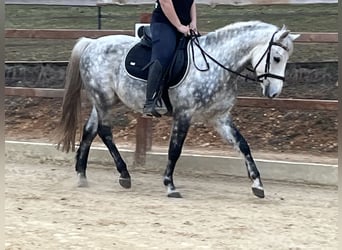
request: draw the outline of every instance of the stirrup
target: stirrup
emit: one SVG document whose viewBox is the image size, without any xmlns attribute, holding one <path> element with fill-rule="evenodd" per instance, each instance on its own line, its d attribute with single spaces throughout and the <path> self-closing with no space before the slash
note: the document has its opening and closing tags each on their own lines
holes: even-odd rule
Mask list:
<svg viewBox="0 0 342 250">
<path fill-rule="evenodd" d="M 146 102 L 143 109 L 143 117 L 161 117 L 162 115 L 156 111 L 156 105 L 155 101 L 146 101 Z"/>
</svg>

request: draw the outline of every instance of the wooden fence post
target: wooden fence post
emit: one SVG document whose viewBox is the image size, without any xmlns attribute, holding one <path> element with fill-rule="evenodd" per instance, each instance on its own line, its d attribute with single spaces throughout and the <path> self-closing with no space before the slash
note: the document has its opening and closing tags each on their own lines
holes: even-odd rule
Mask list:
<svg viewBox="0 0 342 250">
<path fill-rule="evenodd" d="M 140 115 L 137 119 L 136 134 L 136 146 L 134 160 L 134 165 L 145 165 L 146 161 L 146 152 L 152 149 L 152 119 L 150 118 L 145 118 L 141 116 Z M 140 16 L 140 22 L 143 23 L 148 23 L 150 22 L 151 14 L 149 13 L 142 13 Z"/>
<path fill-rule="evenodd" d="M 146 152 L 151 149 L 152 143 L 152 119 L 150 118 L 145 118 L 141 116 L 140 115 L 137 119 L 136 134 L 136 145 L 135 152 L 134 165 L 136 165 L 140 166 L 145 165 L 146 161 Z"/>
</svg>

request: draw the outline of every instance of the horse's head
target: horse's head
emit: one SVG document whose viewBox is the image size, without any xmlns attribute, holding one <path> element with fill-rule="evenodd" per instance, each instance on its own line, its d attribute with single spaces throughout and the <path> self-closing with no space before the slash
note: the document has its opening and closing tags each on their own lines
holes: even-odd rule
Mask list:
<svg viewBox="0 0 342 250">
<path fill-rule="evenodd" d="M 277 97 L 281 93 L 283 85 L 286 65 L 290 55 L 292 54 L 293 48 L 293 41 L 299 37 L 299 35 L 291 34 L 289 30 L 288 31 L 284 25 L 281 29 L 274 33 L 268 43 L 260 46 L 257 46 L 255 50 L 253 51 L 251 63 L 257 75 L 258 80 L 262 87 L 263 91 L 263 95 L 272 98 Z"/>
</svg>

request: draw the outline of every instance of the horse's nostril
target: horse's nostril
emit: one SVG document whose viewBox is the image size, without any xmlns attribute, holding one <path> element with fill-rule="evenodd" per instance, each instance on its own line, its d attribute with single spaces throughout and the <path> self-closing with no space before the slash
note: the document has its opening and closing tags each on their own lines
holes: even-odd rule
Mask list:
<svg viewBox="0 0 342 250">
<path fill-rule="evenodd" d="M 270 99 L 277 97 L 277 94 L 275 93 L 271 95 L 270 93 L 269 98 L 272 98 Z"/>
<path fill-rule="evenodd" d="M 278 93 L 276 92 L 271 92 L 269 88 L 266 88 L 264 92 L 264 96 L 269 98 L 272 99 L 278 96 Z"/>
</svg>

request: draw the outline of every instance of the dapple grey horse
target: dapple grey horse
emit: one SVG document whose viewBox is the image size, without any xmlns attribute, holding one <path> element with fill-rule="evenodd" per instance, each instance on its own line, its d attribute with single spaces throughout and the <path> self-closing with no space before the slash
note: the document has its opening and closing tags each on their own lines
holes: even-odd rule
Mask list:
<svg viewBox="0 0 342 250">
<path fill-rule="evenodd" d="M 251 66 L 254 70 L 257 81 L 260 82 L 264 96 L 271 98 L 278 97 L 282 90 L 287 61 L 293 50 L 293 41 L 300 35 L 292 34 L 284 26 L 280 29 L 274 25 L 258 21 L 250 21 L 231 24 L 197 38 L 197 44 L 192 51 L 188 45 L 190 62 L 186 75 L 180 83 L 168 90 L 170 100 L 173 107 L 172 117 L 173 121 L 168 152 L 168 160 L 163 179 L 167 192 L 167 197 L 181 197 L 174 184 L 173 175 L 176 163 L 179 158 L 190 125 L 194 122 L 202 122 L 215 128 L 225 141 L 233 144 L 235 148 L 243 154 L 249 178 L 252 182 L 252 191 L 257 197 L 264 198 L 264 190 L 260 175 L 251 153 L 248 143 L 234 125 L 230 112 L 237 100 L 237 85 L 235 80 L 247 66 Z M 115 162 L 117 169 L 120 174 L 119 183 L 125 188 L 131 188 L 131 178 L 126 165 L 113 141 L 111 120 L 113 105 L 119 101 L 138 112 L 142 112 L 145 96 L 146 82 L 131 77 L 125 69 L 124 60 L 126 53 L 140 40 L 136 37 L 123 35 L 110 35 L 96 39 L 80 38 L 73 49 L 68 66 L 65 85 L 66 94 L 63 101 L 62 114 L 58 129 L 58 148 L 67 152 L 75 149 L 75 139 L 77 127 L 80 117 L 81 90 L 84 88 L 93 105 L 90 116 L 84 126 L 81 140 L 76 156 L 76 168 L 79 186 L 87 186 L 86 171 L 89 150 L 93 139 L 98 135 L 103 140 Z M 205 72 L 197 69 L 206 65 L 204 59 L 205 55 L 211 56 L 208 60 L 209 67 Z"/>
</svg>

